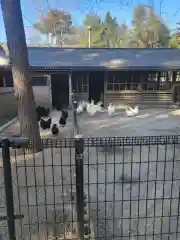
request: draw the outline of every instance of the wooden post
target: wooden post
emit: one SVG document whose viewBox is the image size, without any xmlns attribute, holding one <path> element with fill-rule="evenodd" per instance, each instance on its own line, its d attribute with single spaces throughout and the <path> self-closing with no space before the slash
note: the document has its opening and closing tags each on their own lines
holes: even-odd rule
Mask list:
<svg viewBox="0 0 180 240">
<path fill-rule="evenodd" d="M 107 88 L 108 74 L 107 70 L 106 72 L 105 70 L 104 83 L 104 106 L 106 107 L 108 105 L 107 92 L 108 91 Z"/>
<path fill-rule="evenodd" d="M 71 110 L 72 106 L 72 72 L 69 72 L 69 107 Z"/>
</svg>

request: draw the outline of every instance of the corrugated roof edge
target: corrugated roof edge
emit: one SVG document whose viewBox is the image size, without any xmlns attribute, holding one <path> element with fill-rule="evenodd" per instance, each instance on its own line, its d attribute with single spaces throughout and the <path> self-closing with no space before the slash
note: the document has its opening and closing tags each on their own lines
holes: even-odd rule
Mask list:
<svg viewBox="0 0 180 240">
<path fill-rule="evenodd" d="M 164 50 L 162 49 L 167 50 L 176 50 L 180 51 L 180 49 L 176 48 L 105 48 L 101 47 L 103 48 L 97 47 L 99 48 L 93 47 L 89 48 L 81 47 L 76 48 L 72 47 L 65 48 L 57 47 L 41 46 L 43 47 L 36 46 L 38 47 L 34 46 L 28 46 L 28 49 L 33 48 L 37 48 L 41 49 L 43 48 L 58 49 L 79 49 L 77 50 L 82 49 L 90 50 L 95 49 L 101 49 L 106 51 L 107 50 L 117 50 L 117 49 L 121 50 L 119 49 L 124 50 L 128 50 L 132 49 L 133 50 L 138 50 L 136 51 L 140 50 L 147 51 L 151 50 L 155 51 Z"/>
<path fill-rule="evenodd" d="M 39 67 L 31 67 L 30 65 L 30 69 L 35 72 L 40 71 L 47 72 L 51 71 L 55 72 L 62 71 L 98 71 L 96 70 L 103 71 L 180 71 L 180 67 L 179 66 L 175 66 L 167 67 L 168 66 L 160 67 L 155 66 L 147 67 L 131 67 L 121 68 L 123 67 L 115 68 L 110 68 L 102 66 L 92 67 L 68 67 L 70 66 L 64 67 L 43 67 L 37 66 Z M 7 67 L 0 66 L 0 69 L 7 71 L 11 70 L 11 66 L 5 66 Z"/>
<path fill-rule="evenodd" d="M 31 65 L 30 67 L 32 70 L 39 71 L 62 71 L 79 70 L 97 70 L 97 69 L 102 71 L 103 70 L 119 71 L 119 70 L 123 71 L 123 70 L 127 71 L 128 70 L 157 70 L 161 71 L 166 70 L 172 70 L 176 71 L 180 69 L 180 66 L 173 65 L 169 66 L 152 66 L 152 65 L 148 67 L 146 66 L 130 66 L 128 69 L 128 66 L 124 68 L 122 67 L 118 67 L 114 68 L 106 66 L 98 66 L 100 65 L 94 66 L 83 66 L 85 67 L 79 66 L 45 66 L 35 66 Z M 79 51 L 85 50 L 90 52 L 96 50 L 110 51 L 115 52 L 113 51 L 119 50 L 122 52 L 126 51 L 128 52 L 133 51 L 142 53 L 151 51 L 152 52 L 163 51 L 163 50 L 167 51 L 174 52 L 174 51 L 180 53 L 180 49 L 172 48 L 70 48 L 50 47 L 46 46 L 40 47 L 32 46 L 27 48 L 30 50 L 38 50 L 42 49 L 49 50 L 69 50 L 67 49 Z M 10 70 L 11 69 L 11 65 L 7 66 L 0 66 L 0 69 Z"/>
</svg>

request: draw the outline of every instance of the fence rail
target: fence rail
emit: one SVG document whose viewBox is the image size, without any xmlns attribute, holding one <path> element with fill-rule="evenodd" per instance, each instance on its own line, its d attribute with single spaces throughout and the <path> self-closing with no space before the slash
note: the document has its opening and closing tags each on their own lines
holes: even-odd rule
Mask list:
<svg viewBox="0 0 180 240">
<path fill-rule="evenodd" d="M 0 145 L 2 149 L 2 160 L 0 160 L 0 235 L 1 239 L 34 239 L 63 239 L 71 232 L 71 238 L 88 239 L 171 239 L 180 239 L 180 233 L 180 151 L 179 147 L 180 141 L 180 135 L 164 136 L 122 137 L 90 138 L 84 138 L 78 134 L 76 138 L 66 139 L 42 139 L 43 150 L 39 153 L 31 153 L 28 149 L 33 147 L 33 143 L 24 138 L 0 139 Z"/>
<path fill-rule="evenodd" d="M 162 135 L 163 136 L 149 136 L 127 137 L 99 137 L 83 138 L 84 143 L 84 147 L 102 147 L 103 145 L 118 146 L 128 146 L 132 145 L 137 146 L 142 145 L 146 146 L 147 145 L 165 145 L 176 144 L 180 144 L 180 135 L 170 135 L 166 136 Z M 45 148 L 75 148 L 75 144 L 76 140 L 75 138 L 66 138 L 62 139 L 42 139 L 42 146 Z M 14 138 L 9 139 L 9 143 L 10 147 L 18 149 L 19 148 L 30 148 L 34 145 L 33 144 L 32 142 L 24 138 L 19 138 L 14 137 Z M 0 139 L 0 147 L 2 147 L 2 143 L 3 139 Z M 80 136 L 82 135 L 77 135 Z"/>
</svg>

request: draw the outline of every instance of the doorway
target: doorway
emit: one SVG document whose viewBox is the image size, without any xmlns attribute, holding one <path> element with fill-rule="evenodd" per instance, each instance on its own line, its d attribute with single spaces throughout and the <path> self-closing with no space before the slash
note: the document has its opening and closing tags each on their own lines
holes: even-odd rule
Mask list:
<svg viewBox="0 0 180 240">
<path fill-rule="evenodd" d="M 100 72 L 94 71 L 95 72 L 90 72 L 89 79 L 89 101 L 94 100 L 94 103 L 98 103 L 96 102 L 100 101 L 104 102 L 104 74 L 105 76 L 104 72 Z"/>
<path fill-rule="evenodd" d="M 67 73 L 62 73 L 60 74 L 52 74 L 51 77 L 51 81 L 52 99 L 52 104 L 53 108 L 59 107 L 61 110 L 62 106 L 68 108 L 69 104 L 69 77 Z"/>
</svg>

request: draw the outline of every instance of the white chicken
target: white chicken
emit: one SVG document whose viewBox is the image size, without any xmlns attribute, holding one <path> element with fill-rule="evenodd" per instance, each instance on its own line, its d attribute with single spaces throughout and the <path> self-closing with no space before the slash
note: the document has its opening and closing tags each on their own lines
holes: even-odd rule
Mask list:
<svg viewBox="0 0 180 240">
<path fill-rule="evenodd" d="M 135 108 L 131 108 L 131 107 L 126 108 L 126 115 L 129 116 L 134 116 L 138 115 L 139 111 L 139 109 L 137 105 Z"/>
<path fill-rule="evenodd" d="M 131 107 L 127 107 L 129 108 L 126 108 L 126 115 L 129 116 L 134 116 L 134 113 L 132 108 Z"/>
<path fill-rule="evenodd" d="M 84 111 L 85 107 L 86 109 L 86 102 L 84 100 L 80 102 L 81 105 Z"/>
<path fill-rule="evenodd" d="M 76 111 L 78 114 L 83 112 L 86 107 L 86 103 L 83 99 L 83 101 L 80 101 L 78 104 L 77 110 Z"/>
<path fill-rule="evenodd" d="M 98 110 L 97 106 L 95 105 L 93 100 L 92 99 L 91 103 L 87 103 L 86 107 L 87 113 L 91 116 L 93 116 Z"/>
<path fill-rule="evenodd" d="M 102 109 L 102 102 L 99 101 L 96 105 L 93 106 L 95 107 L 97 111 L 101 111 Z"/>
<path fill-rule="evenodd" d="M 92 99 L 90 105 L 92 106 L 96 105 L 94 103 L 94 99 L 93 101 Z"/>
<path fill-rule="evenodd" d="M 115 107 L 111 102 L 108 107 L 108 115 L 111 116 L 112 116 L 115 111 Z"/>
<path fill-rule="evenodd" d="M 133 110 L 133 112 L 134 116 L 138 115 L 139 111 L 139 109 L 137 105 Z"/>
<path fill-rule="evenodd" d="M 76 110 L 76 111 L 78 114 L 83 112 L 83 107 L 80 105 L 79 105 Z"/>
<path fill-rule="evenodd" d="M 97 111 L 95 107 L 94 108 L 93 106 L 89 108 L 88 111 L 87 111 L 90 116 L 93 116 L 96 112 Z"/>
</svg>

